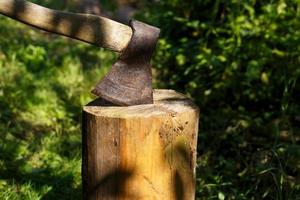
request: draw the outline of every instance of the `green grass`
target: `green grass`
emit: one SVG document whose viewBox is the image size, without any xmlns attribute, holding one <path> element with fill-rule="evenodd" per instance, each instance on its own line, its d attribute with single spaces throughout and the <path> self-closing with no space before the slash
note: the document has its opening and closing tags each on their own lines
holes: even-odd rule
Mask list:
<svg viewBox="0 0 300 200">
<path fill-rule="evenodd" d="M 64 38 L 43 33 L 0 16 L 0 139 L 0 199 L 13 199 L 27 200 L 48 199 L 81 199 L 81 140 L 80 125 L 81 107 L 94 98 L 89 92 L 100 78 L 107 72 L 115 55 L 110 52 Z"/>
<path fill-rule="evenodd" d="M 159 43 L 154 61 L 155 73 L 160 78 L 154 80 L 157 85 L 186 92 L 201 106 L 200 126 L 197 164 L 197 200 L 254 200 L 258 199 L 295 200 L 300 199 L 300 171 L 299 62 L 299 19 L 299 9 L 294 6 L 283 7 L 287 1 L 247 1 L 187 1 L 167 0 L 159 9 L 155 7 L 152 13 L 142 12 L 149 22 L 155 24 L 151 17 L 157 18 L 162 30 L 162 38 Z M 0 200 L 81 199 L 81 107 L 94 98 L 89 92 L 93 86 L 107 71 L 116 55 L 108 51 L 35 30 L 4 17 L 0 17 Z M 54 8 L 61 9 L 62 4 L 51 1 L 35 0 L 40 4 Z M 291 12 L 284 16 L 276 14 L 288 9 L 297 9 L 297 16 Z M 189 3 L 199 5 L 201 12 Z M 255 28 L 248 28 L 252 20 Z M 226 16 L 233 17 L 222 22 Z M 263 56 L 258 55 L 258 49 Z M 256 26 L 257 20 L 261 25 Z M 244 45 L 238 46 L 239 41 Z"/>
</svg>

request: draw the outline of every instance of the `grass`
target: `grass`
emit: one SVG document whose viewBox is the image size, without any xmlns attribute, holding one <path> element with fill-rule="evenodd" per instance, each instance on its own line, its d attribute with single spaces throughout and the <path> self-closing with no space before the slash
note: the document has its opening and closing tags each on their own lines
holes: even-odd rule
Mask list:
<svg viewBox="0 0 300 200">
<path fill-rule="evenodd" d="M 0 16 L 0 194 L 0 199 L 8 200 L 69 199 L 81 199 L 81 135 L 80 131 L 81 115 L 81 108 L 94 98 L 89 92 L 93 86 L 107 71 L 116 55 L 108 51 L 35 30 Z M 238 108 L 233 112 L 227 103 L 222 109 L 202 107 L 198 149 L 197 188 L 197 200 L 222 200 L 226 199 L 251 200 L 261 199 L 294 200 L 300 199 L 300 154 L 299 119 L 289 119 L 288 112 L 271 119 L 266 123 L 261 117 L 261 113 L 252 116 L 245 110 Z M 299 107 L 291 107 L 290 111 L 297 112 Z M 37 1 L 48 6 L 50 1 Z M 283 98 L 282 105 L 290 103 Z"/>
<path fill-rule="evenodd" d="M 20 199 L 24 200 L 49 199 L 81 199 L 81 149 L 80 116 L 82 106 L 94 98 L 89 92 L 93 86 L 107 71 L 115 55 L 107 51 L 60 37 L 46 34 L 32 29 L 1 16 L 0 21 L 0 133 L 0 199 Z"/>
</svg>

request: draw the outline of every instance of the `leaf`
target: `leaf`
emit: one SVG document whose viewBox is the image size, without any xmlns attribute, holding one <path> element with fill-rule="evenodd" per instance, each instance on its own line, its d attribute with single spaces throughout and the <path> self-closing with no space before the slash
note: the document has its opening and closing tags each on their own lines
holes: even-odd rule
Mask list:
<svg viewBox="0 0 300 200">
<path fill-rule="evenodd" d="M 285 9 L 287 6 L 285 2 L 283 1 L 281 1 L 277 7 L 277 10 L 278 14 L 282 14 L 285 13 Z"/>
<path fill-rule="evenodd" d="M 225 197 L 224 193 L 220 192 L 218 194 L 218 199 L 220 200 L 224 200 L 225 198 Z"/>
<path fill-rule="evenodd" d="M 267 73 L 265 72 L 264 71 L 261 75 L 261 81 L 266 84 L 270 83 L 269 82 L 269 78 Z"/>
</svg>

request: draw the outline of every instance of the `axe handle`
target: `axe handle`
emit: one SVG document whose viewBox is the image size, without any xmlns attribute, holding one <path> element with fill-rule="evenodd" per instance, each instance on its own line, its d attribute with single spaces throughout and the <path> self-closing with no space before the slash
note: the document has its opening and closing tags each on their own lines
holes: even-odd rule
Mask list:
<svg viewBox="0 0 300 200">
<path fill-rule="evenodd" d="M 59 34 L 105 48 L 115 51 L 120 52 L 126 47 L 130 40 L 132 35 L 132 29 L 128 26 L 122 24 L 106 18 L 94 15 L 86 14 L 81 14 L 58 11 L 46 8 L 24 0 L 0 0 L 0 13 L 24 23 L 46 31 Z"/>
</svg>

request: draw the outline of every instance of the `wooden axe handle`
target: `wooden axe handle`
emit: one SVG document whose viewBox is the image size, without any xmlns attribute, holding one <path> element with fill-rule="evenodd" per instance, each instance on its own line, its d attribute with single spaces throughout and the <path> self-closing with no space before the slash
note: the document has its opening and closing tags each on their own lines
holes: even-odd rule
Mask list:
<svg viewBox="0 0 300 200">
<path fill-rule="evenodd" d="M 132 29 L 128 26 L 122 24 L 106 18 L 94 15 L 86 14 L 81 14 L 58 11 L 46 8 L 24 0 L 0 0 L 0 13 L 29 25 L 50 32 L 55 33 L 79 40 L 115 51 L 120 52 L 126 47 L 130 40 L 132 35 Z"/>
</svg>

